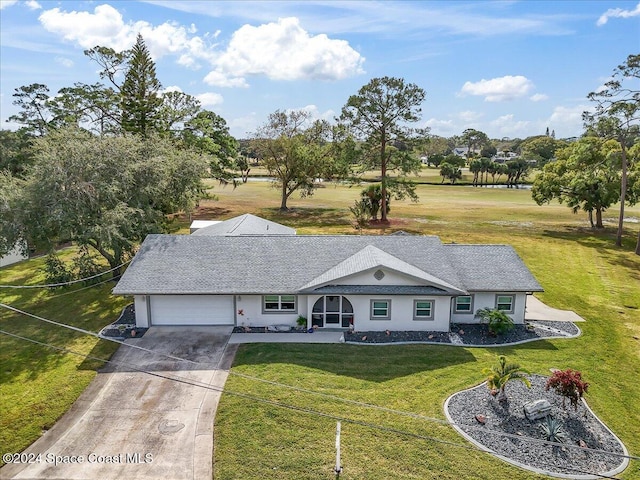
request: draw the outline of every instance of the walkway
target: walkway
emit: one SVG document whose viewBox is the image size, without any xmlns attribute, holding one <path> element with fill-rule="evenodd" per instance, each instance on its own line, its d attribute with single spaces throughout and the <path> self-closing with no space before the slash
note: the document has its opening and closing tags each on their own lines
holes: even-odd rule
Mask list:
<svg viewBox="0 0 640 480">
<path fill-rule="evenodd" d="M 577 322 L 584 322 L 585 320 L 576 313 L 572 311 L 556 309 L 548 306 L 533 295 L 529 295 L 527 298 L 527 304 L 525 314 L 525 321 L 536 320 L 556 321 Z"/>
</svg>

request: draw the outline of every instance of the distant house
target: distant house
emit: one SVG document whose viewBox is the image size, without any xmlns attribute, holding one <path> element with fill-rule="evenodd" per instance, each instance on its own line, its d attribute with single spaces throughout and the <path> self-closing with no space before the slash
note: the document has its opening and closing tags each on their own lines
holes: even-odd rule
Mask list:
<svg viewBox="0 0 640 480">
<path fill-rule="evenodd" d="M 6 255 L 0 258 L 0 267 L 11 265 L 27 259 L 29 258 L 28 253 L 24 253 L 26 250 L 25 245 L 18 244 Z"/>
<path fill-rule="evenodd" d="M 474 312 L 481 308 L 497 308 L 512 317 L 515 323 L 523 324 L 527 294 L 543 290 L 512 248 L 506 245 L 476 245 L 442 244 L 437 237 L 404 235 L 377 236 L 266 234 L 235 234 L 245 221 L 261 223 L 249 217 L 227 233 L 219 234 L 219 224 L 198 231 L 192 235 L 149 235 L 113 291 L 117 295 L 134 296 L 137 326 L 144 327 L 159 325 L 243 325 L 248 326 L 295 325 L 299 315 L 307 318 L 307 327 L 353 328 L 362 331 L 409 330 L 448 331 L 451 323 L 475 323 L 479 321 Z M 264 222 L 261 229 L 272 233 L 280 228 Z"/>
<path fill-rule="evenodd" d="M 192 233 L 196 235 L 222 236 L 263 235 L 296 235 L 295 229 L 261 218 L 251 214 L 244 214 L 225 221 L 217 222 L 199 229 Z"/>
<path fill-rule="evenodd" d="M 452 153 L 460 157 L 467 158 L 467 155 L 469 151 L 469 148 L 467 147 L 455 147 L 452 151 Z"/>
<path fill-rule="evenodd" d="M 190 233 L 192 234 L 196 231 L 202 228 L 221 223 L 221 221 L 209 220 L 193 220 L 190 226 Z"/>
</svg>

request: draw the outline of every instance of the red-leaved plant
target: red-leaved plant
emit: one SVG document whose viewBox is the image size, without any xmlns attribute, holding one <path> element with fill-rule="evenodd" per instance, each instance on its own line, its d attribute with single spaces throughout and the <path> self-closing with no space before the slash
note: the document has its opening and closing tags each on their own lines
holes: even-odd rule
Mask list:
<svg viewBox="0 0 640 480">
<path fill-rule="evenodd" d="M 565 401 L 568 397 L 572 405 L 577 411 L 578 402 L 587 391 L 589 384 L 582 380 L 582 376 L 581 372 L 571 369 L 555 371 L 547 381 L 545 389 L 547 390 L 552 389 L 559 395 L 563 396 L 563 408 L 566 408 Z"/>
</svg>

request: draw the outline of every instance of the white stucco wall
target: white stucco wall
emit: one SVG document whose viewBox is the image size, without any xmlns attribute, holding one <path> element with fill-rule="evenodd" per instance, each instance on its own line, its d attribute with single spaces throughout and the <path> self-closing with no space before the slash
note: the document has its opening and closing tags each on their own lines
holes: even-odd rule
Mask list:
<svg viewBox="0 0 640 480">
<path fill-rule="evenodd" d="M 507 313 L 513 320 L 515 324 L 524 324 L 524 319 L 526 300 L 526 293 L 502 292 L 498 293 L 494 292 L 473 292 L 473 297 L 472 312 L 468 314 L 464 313 L 454 313 L 455 304 L 451 302 L 451 323 L 478 323 L 478 319 L 474 316 L 478 309 L 488 308 L 496 308 L 496 298 L 500 295 L 515 295 L 514 313 Z"/>
<path fill-rule="evenodd" d="M 354 330 L 359 331 L 383 331 L 387 330 L 400 331 L 404 330 L 449 331 L 449 313 L 450 297 L 418 296 L 380 296 L 358 295 L 344 295 L 352 304 L 354 312 Z M 391 320 L 371 320 L 371 299 L 391 300 Z M 414 300 L 433 300 L 433 320 L 413 320 L 414 314 Z M 308 300 L 308 309 L 306 317 L 311 319 L 311 310 L 319 295 L 309 295 Z"/>
<path fill-rule="evenodd" d="M 451 323 L 478 323 L 475 313 L 479 308 L 496 308 L 496 295 L 515 295 L 514 313 L 509 314 L 516 324 L 523 324 L 526 299 L 526 294 L 509 292 L 500 293 L 490 292 L 475 292 L 473 296 L 473 314 L 453 314 L 454 303 L 451 296 L 396 296 L 344 295 L 352 304 L 354 311 L 354 327 L 356 331 L 383 331 L 387 330 L 398 331 L 424 330 L 429 331 L 448 331 L 451 317 Z M 310 320 L 313 306 L 320 295 L 297 295 L 297 311 L 289 313 L 263 313 L 262 295 L 235 295 L 235 324 L 239 326 L 265 327 L 271 325 L 286 325 L 297 326 L 296 320 L 300 314 Z M 146 295 L 134 295 L 134 300 L 136 315 L 136 326 L 141 327 L 149 327 L 149 313 Z M 371 299 L 391 300 L 391 320 L 371 320 Z M 433 320 L 414 320 L 414 300 L 433 300 Z M 340 325 L 330 325 L 330 327 L 340 327 Z"/>
<path fill-rule="evenodd" d="M 300 314 L 308 318 L 307 312 L 308 308 L 306 295 L 297 295 L 297 310 L 291 313 L 273 312 L 263 313 L 262 304 L 262 295 L 236 295 L 236 312 L 235 314 L 237 326 L 253 326 L 288 325 L 297 326 L 296 320 Z M 242 310 L 242 314 L 238 313 Z"/>
<path fill-rule="evenodd" d="M 149 327 L 149 322 L 147 302 L 147 295 L 134 295 L 134 302 L 136 321 L 136 326 L 141 328 L 145 328 Z"/>
<path fill-rule="evenodd" d="M 0 258 L 0 267 L 2 267 L 14 264 L 29 258 L 29 256 L 22 253 L 22 246 L 24 245 L 17 244 L 14 249 L 7 253 L 8 254 Z"/>
</svg>

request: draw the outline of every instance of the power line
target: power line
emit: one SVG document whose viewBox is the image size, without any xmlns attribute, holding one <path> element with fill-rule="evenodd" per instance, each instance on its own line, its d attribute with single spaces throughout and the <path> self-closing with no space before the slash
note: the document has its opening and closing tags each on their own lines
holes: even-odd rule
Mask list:
<svg viewBox="0 0 640 480">
<path fill-rule="evenodd" d="M 112 338 L 103 337 L 97 333 L 88 330 L 54 321 L 10 306 L 2 303 L 0 303 L 0 307 L 7 309 L 20 314 L 25 315 L 38 320 L 61 327 L 76 331 L 88 335 L 101 339 L 110 341 L 132 348 L 144 351 L 148 353 L 165 356 L 174 360 L 192 363 L 198 363 L 190 360 L 174 356 L 153 351 L 153 350 L 138 346 L 139 345 L 128 344 L 123 341 Z"/>
<path fill-rule="evenodd" d="M 0 329 L 0 333 L 6 335 L 36 344 L 74 355 L 106 363 L 118 365 L 146 374 L 167 380 L 231 395 L 265 404 L 331 419 L 364 427 L 424 440 L 478 452 L 488 453 L 475 445 L 462 444 L 442 439 L 363 421 L 353 419 L 280 402 L 240 392 L 233 391 L 183 377 L 177 376 L 169 376 L 146 370 L 129 363 L 104 359 L 75 351 L 8 332 Z M 616 478 L 596 473 L 575 469 L 568 467 L 563 468 L 579 473 L 592 475 L 604 478 L 617 480 Z M 554 446 L 568 446 L 561 443 L 544 441 Z M 630 457 L 622 455 L 617 455 L 630 458 L 637 459 L 637 457 Z M 518 437 L 525 441 L 528 437 Z M 602 451 L 601 453 L 610 454 L 610 452 Z"/>
<path fill-rule="evenodd" d="M 0 288 L 26 289 L 43 288 L 52 288 L 71 285 L 76 283 L 83 282 L 99 277 L 107 273 L 117 270 L 122 267 L 128 264 L 132 260 L 130 260 L 115 267 L 100 273 L 87 277 L 66 282 L 57 283 L 51 284 L 27 285 L 10 285 L 0 284 Z"/>
<path fill-rule="evenodd" d="M 264 383 L 327 398 L 359 406 L 391 413 L 450 426 L 455 426 L 472 430 L 479 430 L 487 434 L 493 434 L 522 441 L 556 446 L 560 445 L 585 452 L 610 455 L 618 457 L 640 460 L 638 456 L 627 455 L 600 449 L 595 449 L 588 447 L 582 447 L 578 445 L 561 444 L 531 437 L 518 435 L 479 426 L 458 424 L 450 421 L 399 410 L 392 409 L 345 398 L 333 395 L 306 389 L 230 371 L 229 374 Z M 158 352 L 142 347 L 114 339 L 103 337 L 89 331 L 43 318 L 1 303 L 0 306 L 42 321 L 107 340 L 156 355 L 161 355 L 171 359 L 196 364 L 201 364 L 199 362 Z"/>
</svg>

